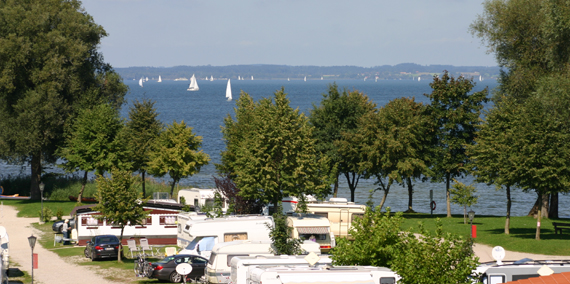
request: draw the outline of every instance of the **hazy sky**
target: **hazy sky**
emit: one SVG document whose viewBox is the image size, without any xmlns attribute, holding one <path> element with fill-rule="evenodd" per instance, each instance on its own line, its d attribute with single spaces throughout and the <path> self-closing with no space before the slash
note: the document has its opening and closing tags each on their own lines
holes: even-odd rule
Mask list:
<svg viewBox="0 0 570 284">
<path fill-rule="evenodd" d="M 480 40 L 469 33 L 468 27 L 482 11 L 481 0 L 286 0 L 83 0 L 83 6 L 96 22 L 104 27 L 108 34 L 103 40 L 100 48 L 107 62 L 114 67 L 145 66 L 211 65 L 218 66 L 246 64 L 316 65 L 321 66 L 352 65 L 366 67 L 404 63 L 482 66 L 496 66 L 494 55 L 487 53 Z"/>
</svg>

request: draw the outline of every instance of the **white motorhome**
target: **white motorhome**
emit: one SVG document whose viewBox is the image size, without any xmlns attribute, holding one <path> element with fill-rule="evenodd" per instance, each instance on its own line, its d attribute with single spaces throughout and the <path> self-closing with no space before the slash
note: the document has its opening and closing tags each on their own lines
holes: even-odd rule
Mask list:
<svg viewBox="0 0 570 284">
<path fill-rule="evenodd" d="M 191 218 L 185 214 L 179 214 L 177 241 L 178 246 L 183 249 L 178 253 L 187 254 L 196 254 L 209 258 L 211 251 L 215 244 L 225 242 L 240 240 L 267 241 L 271 240 L 269 236 L 270 230 L 274 225 L 273 217 L 269 216 L 248 215 L 238 216 L 230 216 L 221 218 L 189 219 L 184 218 Z"/>
<path fill-rule="evenodd" d="M 335 245 L 335 237 L 330 228 L 330 223 L 327 218 L 316 214 L 296 213 L 288 213 L 287 222 L 287 226 L 291 227 L 292 229 L 291 237 L 300 239 L 313 241 L 319 244 L 321 252 L 326 253 L 330 251 Z"/>
<path fill-rule="evenodd" d="M 198 211 L 205 206 L 210 207 L 214 206 L 216 192 L 220 193 L 223 199 L 223 204 L 222 211 L 227 212 L 229 206 L 227 198 L 221 192 L 216 189 L 205 189 L 192 188 L 188 189 L 182 189 L 178 191 L 178 203 L 181 203 L 181 197 L 184 197 L 186 205 L 193 205 L 197 212 Z"/>
<path fill-rule="evenodd" d="M 247 284 L 246 280 L 249 276 L 251 270 L 260 267 L 289 266 L 296 266 L 307 267 L 311 266 L 315 267 L 327 265 L 332 265 L 332 259 L 327 256 L 318 256 L 314 255 L 315 259 L 314 261 L 307 256 L 303 255 L 299 256 L 283 255 L 278 256 L 266 256 L 244 257 L 240 256 L 231 258 L 231 267 L 230 284 Z"/>
<path fill-rule="evenodd" d="M 7 274 L 9 267 L 9 238 L 6 230 L 4 226 L 0 226 L 0 253 L 1 257 L 0 282 L 3 283 L 8 282 L 8 272 Z"/>
<path fill-rule="evenodd" d="M 235 241 L 216 244 L 213 248 L 209 261 L 206 268 L 206 278 L 209 283 L 228 283 L 230 280 L 231 269 L 230 267 L 232 258 L 242 256 L 274 256 L 273 252 L 274 250 L 272 241 L 245 241 Z M 312 252 L 316 254 L 320 254 L 320 249 L 317 243 L 310 241 L 305 241 L 300 245 L 304 255 Z"/>
<path fill-rule="evenodd" d="M 362 266 L 347 266 L 329 267 L 325 266 L 315 267 L 290 267 L 280 266 L 278 267 L 258 268 L 252 269 L 246 281 L 250 284 L 265 284 L 320 283 L 340 283 L 377 284 L 396 284 L 400 277 L 394 272 L 387 268 L 382 267 Z"/>
<path fill-rule="evenodd" d="M 330 222 L 331 230 L 336 238 L 341 237 L 349 237 L 349 231 L 355 218 L 363 218 L 367 206 L 355 204 L 354 202 L 348 202 L 346 198 L 330 198 L 329 201 L 318 203 L 307 203 L 307 212 L 319 215 L 327 218 Z"/>
</svg>

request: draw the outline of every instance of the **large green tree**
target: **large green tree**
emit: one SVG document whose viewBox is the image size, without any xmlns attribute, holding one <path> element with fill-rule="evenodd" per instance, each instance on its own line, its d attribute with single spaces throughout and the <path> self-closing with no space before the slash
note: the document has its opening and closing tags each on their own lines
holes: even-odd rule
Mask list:
<svg viewBox="0 0 570 284">
<path fill-rule="evenodd" d="M 363 173 L 358 172 L 360 159 L 350 159 L 351 155 L 344 155 L 344 153 L 351 150 L 341 146 L 346 144 L 339 143 L 343 138 L 342 132 L 348 135 L 353 134 L 356 130 L 361 117 L 366 113 L 374 111 L 376 104 L 370 101 L 366 95 L 357 91 L 348 92 L 346 89 L 340 92 L 336 83 L 329 85 L 328 93 L 324 94 L 319 106 L 314 105 L 309 117 L 309 122 L 315 127 L 313 133 L 314 137 L 317 141 L 315 146 L 320 155 L 327 156 L 330 163 L 329 166 L 331 170 L 336 169 L 334 189 L 333 193 L 336 198 L 338 190 L 338 175 L 343 174 L 346 178 L 351 194 L 351 201 L 354 201 L 356 188 Z"/>
<path fill-rule="evenodd" d="M 161 122 L 157 118 L 158 114 L 154 106 L 155 102 L 146 99 L 141 102 L 137 100 L 134 102 L 132 107 L 129 111 L 129 120 L 126 124 L 126 130 L 128 139 L 127 144 L 129 148 L 131 158 L 133 162 L 133 170 L 141 172 L 143 198 L 146 196 L 145 181 L 145 175 L 147 171 L 150 160 L 150 155 L 154 141 L 158 138 L 163 127 Z"/>
<path fill-rule="evenodd" d="M 84 171 L 81 190 L 78 196 L 78 202 L 81 202 L 83 193 L 89 172 L 95 170 L 98 176 L 114 167 L 124 169 L 128 169 L 131 165 L 128 161 L 129 154 L 125 145 L 122 119 L 119 116 L 118 111 L 108 104 L 99 104 L 90 109 L 86 109 L 82 110 L 73 124 L 66 139 L 63 147 L 60 147 L 56 153 L 65 160 L 60 166 L 69 172 L 74 172 L 79 170 Z"/>
<path fill-rule="evenodd" d="M 90 15 L 86 13 L 78 0 L 6 0 L 0 2 L 0 118 L 0 158 L 15 163 L 31 163 L 31 195 L 34 200 L 40 197 L 39 186 L 43 163 L 56 161 L 55 149 L 63 143 L 65 125 L 71 123 L 81 108 L 107 102 L 118 108 L 122 103 L 127 90 L 121 79 L 108 64 L 104 63 L 102 55 L 97 50 L 101 38 L 107 35 L 103 28 L 95 23 Z"/>
<path fill-rule="evenodd" d="M 147 200 L 142 197 L 135 186 L 135 178 L 131 171 L 119 170 L 115 168 L 111 172 L 111 177 L 105 177 L 99 174 L 97 177 L 97 188 L 99 196 L 98 199 L 99 203 L 92 210 L 99 211 L 108 224 L 121 228 L 119 239 L 121 244 L 119 251 L 122 251 L 122 240 L 124 229 L 128 225 L 133 226 L 142 224 L 142 221 L 149 215 L 143 208 Z M 122 253 L 119 253 L 118 261 L 121 262 Z"/>
<path fill-rule="evenodd" d="M 291 108 L 285 92 L 281 89 L 275 93 L 273 100 L 266 98 L 262 99 L 258 102 L 254 102 L 248 94 L 242 93 L 235 109 L 235 119 L 228 115 L 225 120 L 225 125 L 222 130 L 226 145 L 226 150 L 222 152 L 222 163 L 217 167 L 221 171 L 230 175 L 239 189 L 242 197 L 252 200 L 257 200 L 263 204 L 271 203 L 278 205 L 285 196 L 296 196 L 300 197 L 306 194 L 312 194 L 322 198 L 330 192 L 330 178 L 323 159 L 318 159 L 312 132 L 314 128 L 308 124 L 308 119 L 297 110 Z"/>
<path fill-rule="evenodd" d="M 466 153 L 466 145 L 473 144 L 476 133 L 476 128 L 480 123 L 479 117 L 487 99 L 488 92 L 487 88 L 478 92 L 470 93 L 474 86 L 473 80 L 462 77 L 456 79 L 449 75 L 445 70 L 441 77 L 435 76 L 430 86 L 433 90 L 431 94 L 425 94 L 430 100 L 429 111 L 435 123 L 437 144 L 432 166 L 434 182 L 444 180 L 446 185 L 447 217 L 451 217 L 450 198 L 450 182 L 452 178 L 461 177 L 467 173 L 466 165 L 469 159 Z"/>
<path fill-rule="evenodd" d="M 152 148 L 153 150 L 150 154 L 150 160 L 148 163 L 148 171 L 152 174 L 161 177 L 167 174 L 172 178 L 171 189 L 170 195 L 173 195 L 175 186 L 182 178 L 193 175 L 199 172 L 202 166 L 207 164 L 210 159 L 208 155 L 200 150 L 202 137 L 194 134 L 191 127 L 187 126 L 183 120 L 179 124 L 175 121 L 165 129 L 156 140 L 155 144 Z"/>
</svg>

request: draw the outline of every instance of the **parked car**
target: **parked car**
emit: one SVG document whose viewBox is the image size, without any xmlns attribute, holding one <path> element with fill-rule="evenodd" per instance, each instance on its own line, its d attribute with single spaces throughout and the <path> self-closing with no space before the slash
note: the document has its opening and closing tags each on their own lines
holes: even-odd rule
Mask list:
<svg viewBox="0 0 570 284">
<path fill-rule="evenodd" d="M 177 273 L 175 269 L 177 265 L 183 263 L 187 263 L 191 265 L 192 269 L 191 273 L 187 275 L 187 281 L 192 280 L 196 280 L 200 278 L 204 275 L 206 265 L 208 261 L 206 258 L 200 256 L 194 255 L 183 254 L 177 255 L 169 256 L 155 263 L 151 264 L 154 269 L 149 278 L 154 278 L 158 279 L 162 281 L 169 281 L 175 283 L 182 282 L 182 276 Z"/>
<path fill-rule="evenodd" d="M 102 258 L 117 258 L 119 250 L 119 240 L 116 236 L 112 235 L 99 235 L 94 237 L 89 241 L 88 241 L 85 249 L 84 254 L 86 258 L 91 258 L 92 261 Z"/>
<path fill-rule="evenodd" d="M 54 222 L 54 223 L 52 226 L 52 230 L 57 233 L 62 233 L 62 228 L 64 221 L 65 220 L 61 220 L 61 221 Z M 75 221 L 74 219 L 70 219 L 69 222 L 69 226 L 71 229 L 75 228 Z"/>
</svg>

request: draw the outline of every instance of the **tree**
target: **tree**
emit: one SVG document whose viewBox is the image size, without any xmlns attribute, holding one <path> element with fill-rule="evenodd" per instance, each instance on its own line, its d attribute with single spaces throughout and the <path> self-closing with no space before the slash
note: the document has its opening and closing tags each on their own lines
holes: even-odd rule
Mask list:
<svg viewBox="0 0 570 284">
<path fill-rule="evenodd" d="M 473 283 L 473 279 L 470 277 L 479 264 L 478 257 L 475 257 L 472 248 L 472 242 L 448 233 L 444 234 L 440 220 L 438 218 L 435 234 L 426 230 L 420 222 L 418 235 L 410 232 L 406 232 L 401 235 L 401 240 L 397 245 L 397 249 L 398 253 L 394 255 L 390 268 L 398 274 L 401 278 L 398 283 L 407 284 L 426 283 L 426 284 L 449 283 L 457 283 L 468 284 Z"/>
<path fill-rule="evenodd" d="M 239 194 L 239 190 L 233 182 L 230 177 L 226 175 L 221 177 L 213 177 L 217 189 L 226 197 L 229 204 L 228 213 L 232 213 L 240 215 L 247 214 L 260 214 L 262 208 L 259 203 L 254 200 L 249 200 L 244 198 Z"/>
<path fill-rule="evenodd" d="M 134 185 L 135 179 L 130 171 L 114 169 L 111 172 L 111 177 L 107 178 L 101 175 L 97 175 L 97 188 L 99 195 L 99 204 L 92 209 L 100 212 L 102 218 L 106 219 L 108 224 L 121 228 L 119 239 L 121 244 L 119 251 L 122 252 L 122 239 L 125 226 L 131 226 L 140 225 L 145 218 L 147 218 L 148 214 L 143 207 L 147 200 L 142 198 Z M 120 263 L 122 253 L 119 253 L 118 260 Z"/>
<path fill-rule="evenodd" d="M 333 195 L 337 197 L 338 185 L 338 176 L 343 173 L 347 180 L 351 194 L 351 201 L 354 201 L 354 196 L 357 184 L 362 174 L 358 172 L 358 165 L 359 160 L 353 160 L 342 154 L 348 149 L 339 148 L 340 142 L 343 138 L 342 133 L 352 134 L 356 131 L 360 118 L 365 114 L 369 112 L 373 112 L 376 105 L 369 100 L 367 96 L 357 91 L 349 92 L 345 89 L 341 94 L 338 89 L 338 87 L 336 83 L 329 85 L 328 94 L 324 94 L 319 106 L 314 105 L 309 117 L 309 121 L 314 127 L 313 136 L 317 141 L 315 146 L 320 155 L 327 156 L 330 162 L 329 167 L 333 172 L 336 167 Z"/>
<path fill-rule="evenodd" d="M 162 177 L 168 173 L 172 179 L 170 196 L 173 195 L 175 185 L 183 178 L 198 173 L 203 165 L 207 164 L 210 160 L 208 155 L 198 150 L 201 146 L 202 137 L 194 134 L 191 127 L 188 127 L 184 122 L 178 123 L 175 120 L 172 124 L 167 126 L 166 130 L 164 130 L 156 140 L 153 150 L 150 154 L 150 160 L 148 164 L 148 170 L 151 174 Z"/>
<path fill-rule="evenodd" d="M 466 145 L 473 144 L 476 133 L 476 128 L 480 123 L 479 117 L 484 103 L 488 101 L 487 97 L 488 91 L 486 88 L 482 91 L 469 94 L 474 86 L 473 80 L 462 77 L 455 79 L 449 76 L 448 72 L 444 71 L 442 77 L 435 76 L 430 86 L 433 90 L 431 94 L 424 94 L 429 98 L 431 103 L 428 108 L 435 123 L 436 127 L 436 132 L 437 146 L 435 149 L 434 161 L 432 169 L 434 173 L 433 180 L 438 181 L 445 180 L 446 184 L 447 217 L 451 217 L 450 204 L 450 182 L 452 178 L 460 177 L 467 173 L 467 169 L 463 166 L 468 163 L 468 157 L 466 154 Z"/>
<path fill-rule="evenodd" d="M 473 185 L 468 186 L 454 179 L 455 184 L 453 186 L 450 190 L 451 196 L 451 202 L 459 205 L 464 207 L 464 224 L 467 224 L 467 216 L 466 207 L 469 206 L 469 207 L 477 203 L 478 196 L 474 195 L 476 191 Z"/>
<path fill-rule="evenodd" d="M 69 172 L 74 172 L 78 170 L 84 171 L 81 190 L 78 196 L 78 203 L 80 203 L 87 180 L 88 171 L 96 170 L 97 175 L 100 175 L 114 167 L 122 169 L 128 169 L 130 164 L 127 160 L 128 153 L 124 143 L 124 139 L 121 138 L 123 126 L 122 121 L 117 111 L 110 104 L 99 104 L 90 109 L 83 109 L 73 124 L 63 147 L 59 148 L 56 154 L 62 157 L 65 161 L 60 166 Z"/>
<path fill-rule="evenodd" d="M 55 162 L 58 157 L 54 151 L 63 144 L 65 126 L 70 124 L 82 108 L 102 103 L 111 103 L 117 110 L 122 103 L 127 90 L 119 75 L 114 72 L 110 65 L 103 62 L 103 58 L 97 49 L 102 37 L 107 35 L 102 27 L 94 23 L 93 19 L 83 9 L 78 0 L 32 0 L 28 1 L 9 0 L 0 2 L 0 118 L 0 158 L 13 163 L 29 163 L 31 167 L 31 199 L 39 199 L 40 195 L 39 186 L 43 163 Z"/>
<path fill-rule="evenodd" d="M 129 120 L 126 124 L 126 127 L 128 139 L 127 141 L 133 162 L 133 170 L 141 172 L 142 188 L 143 197 L 146 196 L 145 181 L 145 177 L 150 159 L 150 154 L 154 141 L 158 138 L 163 127 L 161 122 L 157 118 L 158 114 L 154 106 L 155 102 L 146 99 L 141 102 L 137 100 L 134 102 L 133 106 L 129 111 Z"/>
<path fill-rule="evenodd" d="M 317 158 L 315 147 L 315 141 L 312 137 L 313 128 L 309 125 L 306 117 L 290 107 L 283 89 L 275 93 L 274 102 L 270 99 L 262 99 L 256 104 L 247 93 L 242 93 L 235 109 L 235 120 L 229 115 L 225 120 L 225 125 L 222 130 L 226 144 L 226 150 L 222 152 L 222 164 L 217 166 L 221 172 L 229 175 L 240 190 L 240 195 L 245 199 L 256 200 L 262 204 L 272 203 L 276 205 L 286 196 L 301 196 L 305 194 L 311 194 L 323 197 L 327 195 L 330 190 L 329 174 L 326 170 L 325 164 L 326 160 Z"/>
<path fill-rule="evenodd" d="M 274 223 L 275 224 L 272 228 L 270 225 L 266 224 L 270 230 L 269 236 L 273 243 L 272 249 L 274 254 L 279 255 L 297 255 L 302 253 L 301 245 L 303 240 L 291 238 L 293 228 L 287 225 L 287 217 L 282 212 L 281 206 L 278 207 L 273 215 Z"/>
</svg>

